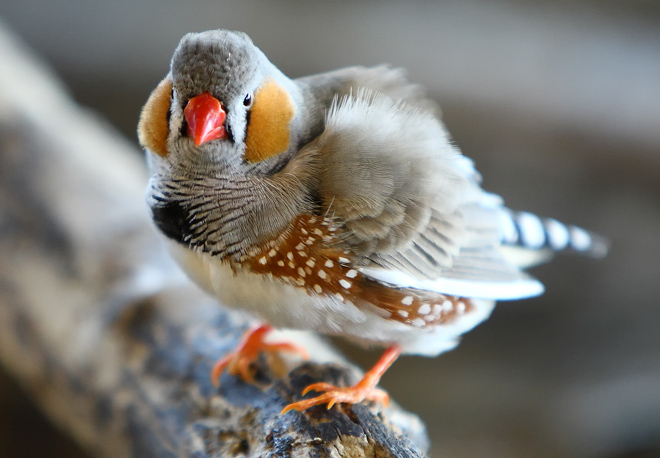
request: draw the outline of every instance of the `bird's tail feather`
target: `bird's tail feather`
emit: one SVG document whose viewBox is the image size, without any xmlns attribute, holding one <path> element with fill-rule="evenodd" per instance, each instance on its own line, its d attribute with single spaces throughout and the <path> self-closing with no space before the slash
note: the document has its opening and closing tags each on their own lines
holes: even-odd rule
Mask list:
<svg viewBox="0 0 660 458">
<path fill-rule="evenodd" d="M 603 258 L 609 250 L 609 242 L 604 237 L 573 225 L 566 225 L 552 218 L 541 218 L 531 213 L 508 210 L 501 213 L 502 241 L 503 245 L 515 246 L 526 249 L 560 251 L 568 250 L 594 258 Z"/>
</svg>

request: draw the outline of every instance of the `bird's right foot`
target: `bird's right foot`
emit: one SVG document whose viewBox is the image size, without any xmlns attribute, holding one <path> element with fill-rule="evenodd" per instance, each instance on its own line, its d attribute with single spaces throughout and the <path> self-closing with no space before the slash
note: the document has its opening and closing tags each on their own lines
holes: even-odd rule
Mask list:
<svg viewBox="0 0 660 458">
<path fill-rule="evenodd" d="M 230 374 L 239 376 L 243 380 L 247 382 L 252 383 L 254 379 L 254 371 L 252 365 L 258 358 L 261 352 L 277 352 L 282 351 L 296 353 L 300 354 L 303 358 L 308 359 L 308 354 L 305 349 L 297 345 L 287 342 L 269 343 L 265 341 L 267 334 L 273 330 L 272 326 L 264 324 L 252 328 L 246 332 L 236 350 L 216 362 L 211 372 L 211 380 L 216 387 L 219 386 L 219 381 L 223 371 L 227 369 Z"/>
</svg>

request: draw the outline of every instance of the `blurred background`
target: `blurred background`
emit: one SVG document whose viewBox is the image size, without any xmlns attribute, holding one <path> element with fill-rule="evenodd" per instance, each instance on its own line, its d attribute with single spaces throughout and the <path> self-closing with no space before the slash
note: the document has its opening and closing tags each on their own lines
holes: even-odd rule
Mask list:
<svg viewBox="0 0 660 458">
<path fill-rule="evenodd" d="M 660 1 L 624 0 L 507 0 L 503 1 L 471 0 L 411 2 L 300 1 L 167 1 L 0 0 L 0 18 L 55 68 L 79 103 L 91 107 L 133 142 L 140 107 L 167 70 L 171 54 L 183 33 L 223 27 L 245 31 L 281 70 L 294 77 L 355 64 L 389 63 L 408 68 L 410 79 L 423 84 L 442 107 L 446 124 L 464 153 L 473 158 L 484 177 L 484 188 L 502 195 L 512 208 L 528 210 L 597 231 L 613 240 L 610 256 L 600 261 L 564 255 L 532 272 L 546 284 L 547 293 L 540 298 L 499 304 L 491 319 L 467 335 L 457 350 L 435 359 L 401 358 L 381 383 L 404 408 L 419 414 L 428 427 L 433 457 L 660 457 Z M 86 456 L 44 420 L 5 373 L 0 376 L 0 457 L 81 457 Z M 379 355 L 339 343 L 352 360 L 366 369 Z"/>
</svg>

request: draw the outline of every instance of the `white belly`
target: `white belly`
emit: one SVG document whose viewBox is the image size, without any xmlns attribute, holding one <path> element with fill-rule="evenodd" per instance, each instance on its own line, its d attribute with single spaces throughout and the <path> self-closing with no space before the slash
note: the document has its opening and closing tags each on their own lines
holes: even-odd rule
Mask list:
<svg viewBox="0 0 660 458">
<path fill-rule="evenodd" d="M 170 242 L 170 247 L 174 256 L 190 277 L 203 288 L 218 299 L 223 306 L 248 312 L 276 327 L 314 331 L 325 334 L 340 335 L 361 343 L 387 346 L 395 343 L 401 345 L 404 353 L 409 353 L 433 356 L 456 347 L 459 336 L 489 317 L 495 301 L 485 300 L 471 300 L 474 307 L 471 313 L 458 317 L 449 323 L 430 328 L 419 328 L 384 318 L 364 308 L 359 308 L 349 301 L 343 302 L 333 296 L 309 294 L 302 288 L 284 283 L 264 275 L 247 272 L 235 272 L 225 263 L 219 262 L 209 255 L 196 253 L 178 244 Z"/>
</svg>

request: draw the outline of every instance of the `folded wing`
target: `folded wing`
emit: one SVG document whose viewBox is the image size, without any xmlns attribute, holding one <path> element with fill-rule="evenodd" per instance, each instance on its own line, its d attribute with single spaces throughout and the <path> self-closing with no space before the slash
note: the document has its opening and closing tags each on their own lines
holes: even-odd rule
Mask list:
<svg viewBox="0 0 660 458">
<path fill-rule="evenodd" d="M 325 210 L 341 224 L 344 248 L 351 251 L 361 272 L 375 280 L 399 287 L 411 287 L 459 296 L 495 299 L 515 299 L 539 294 L 544 290 L 542 285 L 505 260 L 500 250 L 502 236 L 499 221 L 504 208 L 499 197 L 484 192 L 479 186 L 480 178 L 469 159 L 450 143 L 448 134 L 433 112 L 366 90 L 335 100 L 327 115 L 324 132 L 306 148 L 305 153 L 318 155 L 322 165 L 318 189 Z"/>
</svg>

